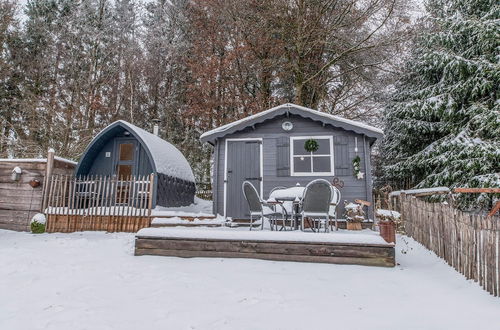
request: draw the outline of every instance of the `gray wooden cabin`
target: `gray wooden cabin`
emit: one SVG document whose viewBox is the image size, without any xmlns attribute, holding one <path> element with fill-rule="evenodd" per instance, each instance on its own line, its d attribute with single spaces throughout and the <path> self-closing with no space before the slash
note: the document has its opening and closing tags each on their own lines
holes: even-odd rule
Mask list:
<svg viewBox="0 0 500 330">
<path fill-rule="evenodd" d="M 204 133 L 200 138 L 202 142 L 208 142 L 214 147 L 213 156 L 213 186 L 214 214 L 219 214 L 236 219 L 249 219 L 248 207 L 242 192 L 242 182 L 246 180 L 252 182 L 259 191 L 263 199 L 267 199 L 272 188 L 279 186 L 291 187 L 298 183 L 303 186 L 314 179 L 323 178 L 331 182 L 336 177 L 340 178 L 345 184 L 341 190 L 342 200 L 353 201 L 357 199 L 372 201 L 372 182 L 370 156 L 372 144 L 384 134 L 380 129 L 368 125 L 293 104 L 284 104 Z M 361 158 L 361 172 L 365 173 L 363 180 L 354 177 L 352 161 L 357 154 Z M 311 137 L 319 143 L 319 150 L 313 154 L 304 151 L 304 142 Z M 344 218 L 343 202 L 338 211 L 339 218 Z M 368 217 L 373 219 L 373 209 L 369 209 Z"/>
<path fill-rule="evenodd" d="M 157 136 L 125 121 L 119 120 L 106 127 L 91 141 L 81 158 L 75 172 L 77 177 L 98 175 L 122 178 L 154 174 L 155 178 L 153 189 L 153 208 L 157 206 L 172 207 L 189 205 L 193 203 L 196 190 L 195 185 L 195 179 L 191 168 L 188 162 L 181 152 L 173 145 Z"/>
</svg>

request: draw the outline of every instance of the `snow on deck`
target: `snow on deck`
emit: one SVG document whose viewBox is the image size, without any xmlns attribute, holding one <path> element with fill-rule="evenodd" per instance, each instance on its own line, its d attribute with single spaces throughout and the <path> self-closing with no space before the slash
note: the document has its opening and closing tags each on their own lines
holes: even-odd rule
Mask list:
<svg viewBox="0 0 500 330">
<path fill-rule="evenodd" d="M 138 237 L 182 238 L 191 239 L 237 240 L 246 241 L 300 242 L 315 243 L 328 243 L 359 244 L 392 246 L 392 243 L 388 243 L 376 232 L 368 229 L 357 231 L 342 230 L 326 233 L 320 233 L 296 231 L 258 231 L 260 230 L 249 231 L 247 227 L 239 230 L 235 228 L 183 228 L 175 227 L 173 228 L 144 228 L 138 231 L 136 235 Z"/>
<path fill-rule="evenodd" d="M 28 233 L 0 230 L 0 329 L 46 329 L 53 330 L 114 329 L 127 330 L 202 329 L 206 330 L 251 329 L 347 329 L 383 329 L 387 330 L 414 329 L 497 330 L 500 300 L 488 294 L 477 283 L 466 279 L 440 259 L 410 238 L 398 237 L 396 250 L 398 265 L 392 268 L 289 262 L 279 262 L 248 259 L 141 257 L 134 257 L 134 234 L 124 233 L 82 232 L 67 234 L 60 233 L 35 235 Z"/>
</svg>

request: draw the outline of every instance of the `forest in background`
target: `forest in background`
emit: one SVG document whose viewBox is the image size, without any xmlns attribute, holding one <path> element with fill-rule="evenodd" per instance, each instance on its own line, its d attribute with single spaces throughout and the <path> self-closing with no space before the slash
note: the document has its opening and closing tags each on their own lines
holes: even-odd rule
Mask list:
<svg viewBox="0 0 500 330">
<path fill-rule="evenodd" d="M 380 126 L 382 109 L 391 92 L 408 52 L 416 24 L 414 3 L 406 0 L 231 0 L 79 0 L 28 0 L 26 4 L 8 0 L 0 1 L 0 157 L 41 157 L 50 146 L 61 156 L 76 160 L 96 133 L 115 120 L 122 119 L 151 131 L 154 119 L 160 119 L 160 135 L 177 146 L 186 156 L 192 165 L 199 182 L 209 182 L 210 168 L 210 147 L 199 142 L 199 135 L 213 128 L 285 102 L 291 102 Z"/>
</svg>

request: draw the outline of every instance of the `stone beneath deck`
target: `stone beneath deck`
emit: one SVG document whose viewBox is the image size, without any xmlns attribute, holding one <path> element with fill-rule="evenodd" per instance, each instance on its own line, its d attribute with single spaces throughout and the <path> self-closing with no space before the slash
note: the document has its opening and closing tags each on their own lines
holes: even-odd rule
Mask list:
<svg viewBox="0 0 500 330">
<path fill-rule="evenodd" d="M 284 232 L 262 231 L 253 231 L 224 228 L 144 228 L 136 234 L 135 255 L 155 255 L 185 257 L 215 257 L 250 258 L 271 260 L 365 265 L 391 267 L 395 265 L 395 258 L 394 245 L 385 242 L 378 233 L 370 230 L 364 230 L 355 232 L 342 230 L 329 233 L 318 233 L 295 231 Z"/>
</svg>

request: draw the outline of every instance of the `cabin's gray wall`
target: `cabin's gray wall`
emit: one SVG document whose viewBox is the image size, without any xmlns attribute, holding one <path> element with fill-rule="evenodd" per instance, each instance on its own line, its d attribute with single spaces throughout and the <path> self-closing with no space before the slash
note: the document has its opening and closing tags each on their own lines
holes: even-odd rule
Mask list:
<svg viewBox="0 0 500 330">
<path fill-rule="evenodd" d="M 273 119 L 236 133 L 224 137 L 217 140 L 214 146 L 215 163 L 214 170 L 214 214 L 224 214 L 224 188 L 225 140 L 237 138 L 263 138 L 263 167 L 264 171 L 263 184 L 264 199 L 268 198 L 269 193 L 272 188 L 278 186 L 291 186 L 297 183 L 304 186 L 309 182 L 320 177 L 316 176 L 277 176 L 277 142 L 280 137 L 303 136 L 333 136 L 334 144 L 334 174 L 344 181 L 345 187 L 341 189 L 342 197 L 342 204 L 339 210 L 339 217 L 343 218 L 344 209 L 343 204 L 344 200 L 352 201 L 356 199 L 371 201 L 372 197 L 371 191 L 370 154 L 368 139 L 363 139 L 363 135 L 337 128 L 298 116 L 293 115 L 288 118 L 284 116 Z M 335 144 L 340 139 L 347 139 L 347 152 L 349 168 L 340 168 L 339 158 Z M 358 137 L 358 154 L 361 159 L 361 171 L 365 173 L 365 179 L 359 180 L 353 177 L 352 159 L 356 156 L 355 147 L 355 137 Z M 284 119 L 292 121 L 294 127 L 292 131 L 286 132 L 280 127 Z M 331 182 L 334 177 L 321 177 Z M 369 216 L 373 218 L 371 210 Z"/>
<path fill-rule="evenodd" d="M 219 180 L 219 176 L 222 172 L 221 168 L 222 169 L 224 164 L 220 162 L 219 157 L 220 153 L 219 148 L 220 143 L 216 139 L 215 143 L 214 148 L 212 155 L 213 170 L 212 177 L 212 190 L 213 202 L 212 206 L 213 210 L 213 214 L 218 214 L 218 203 L 220 199 L 218 193 L 219 191 L 218 186 Z"/>
<path fill-rule="evenodd" d="M 114 145 L 114 139 L 110 139 L 102 148 L 94 159 L 91 167 L 87 175 L 111 175 L 113 171 L 113 159 L 114 151 L 113 153 Z M 110 152 L 111 157 L 105 157 L 106 152 Z"/>
</svg>

